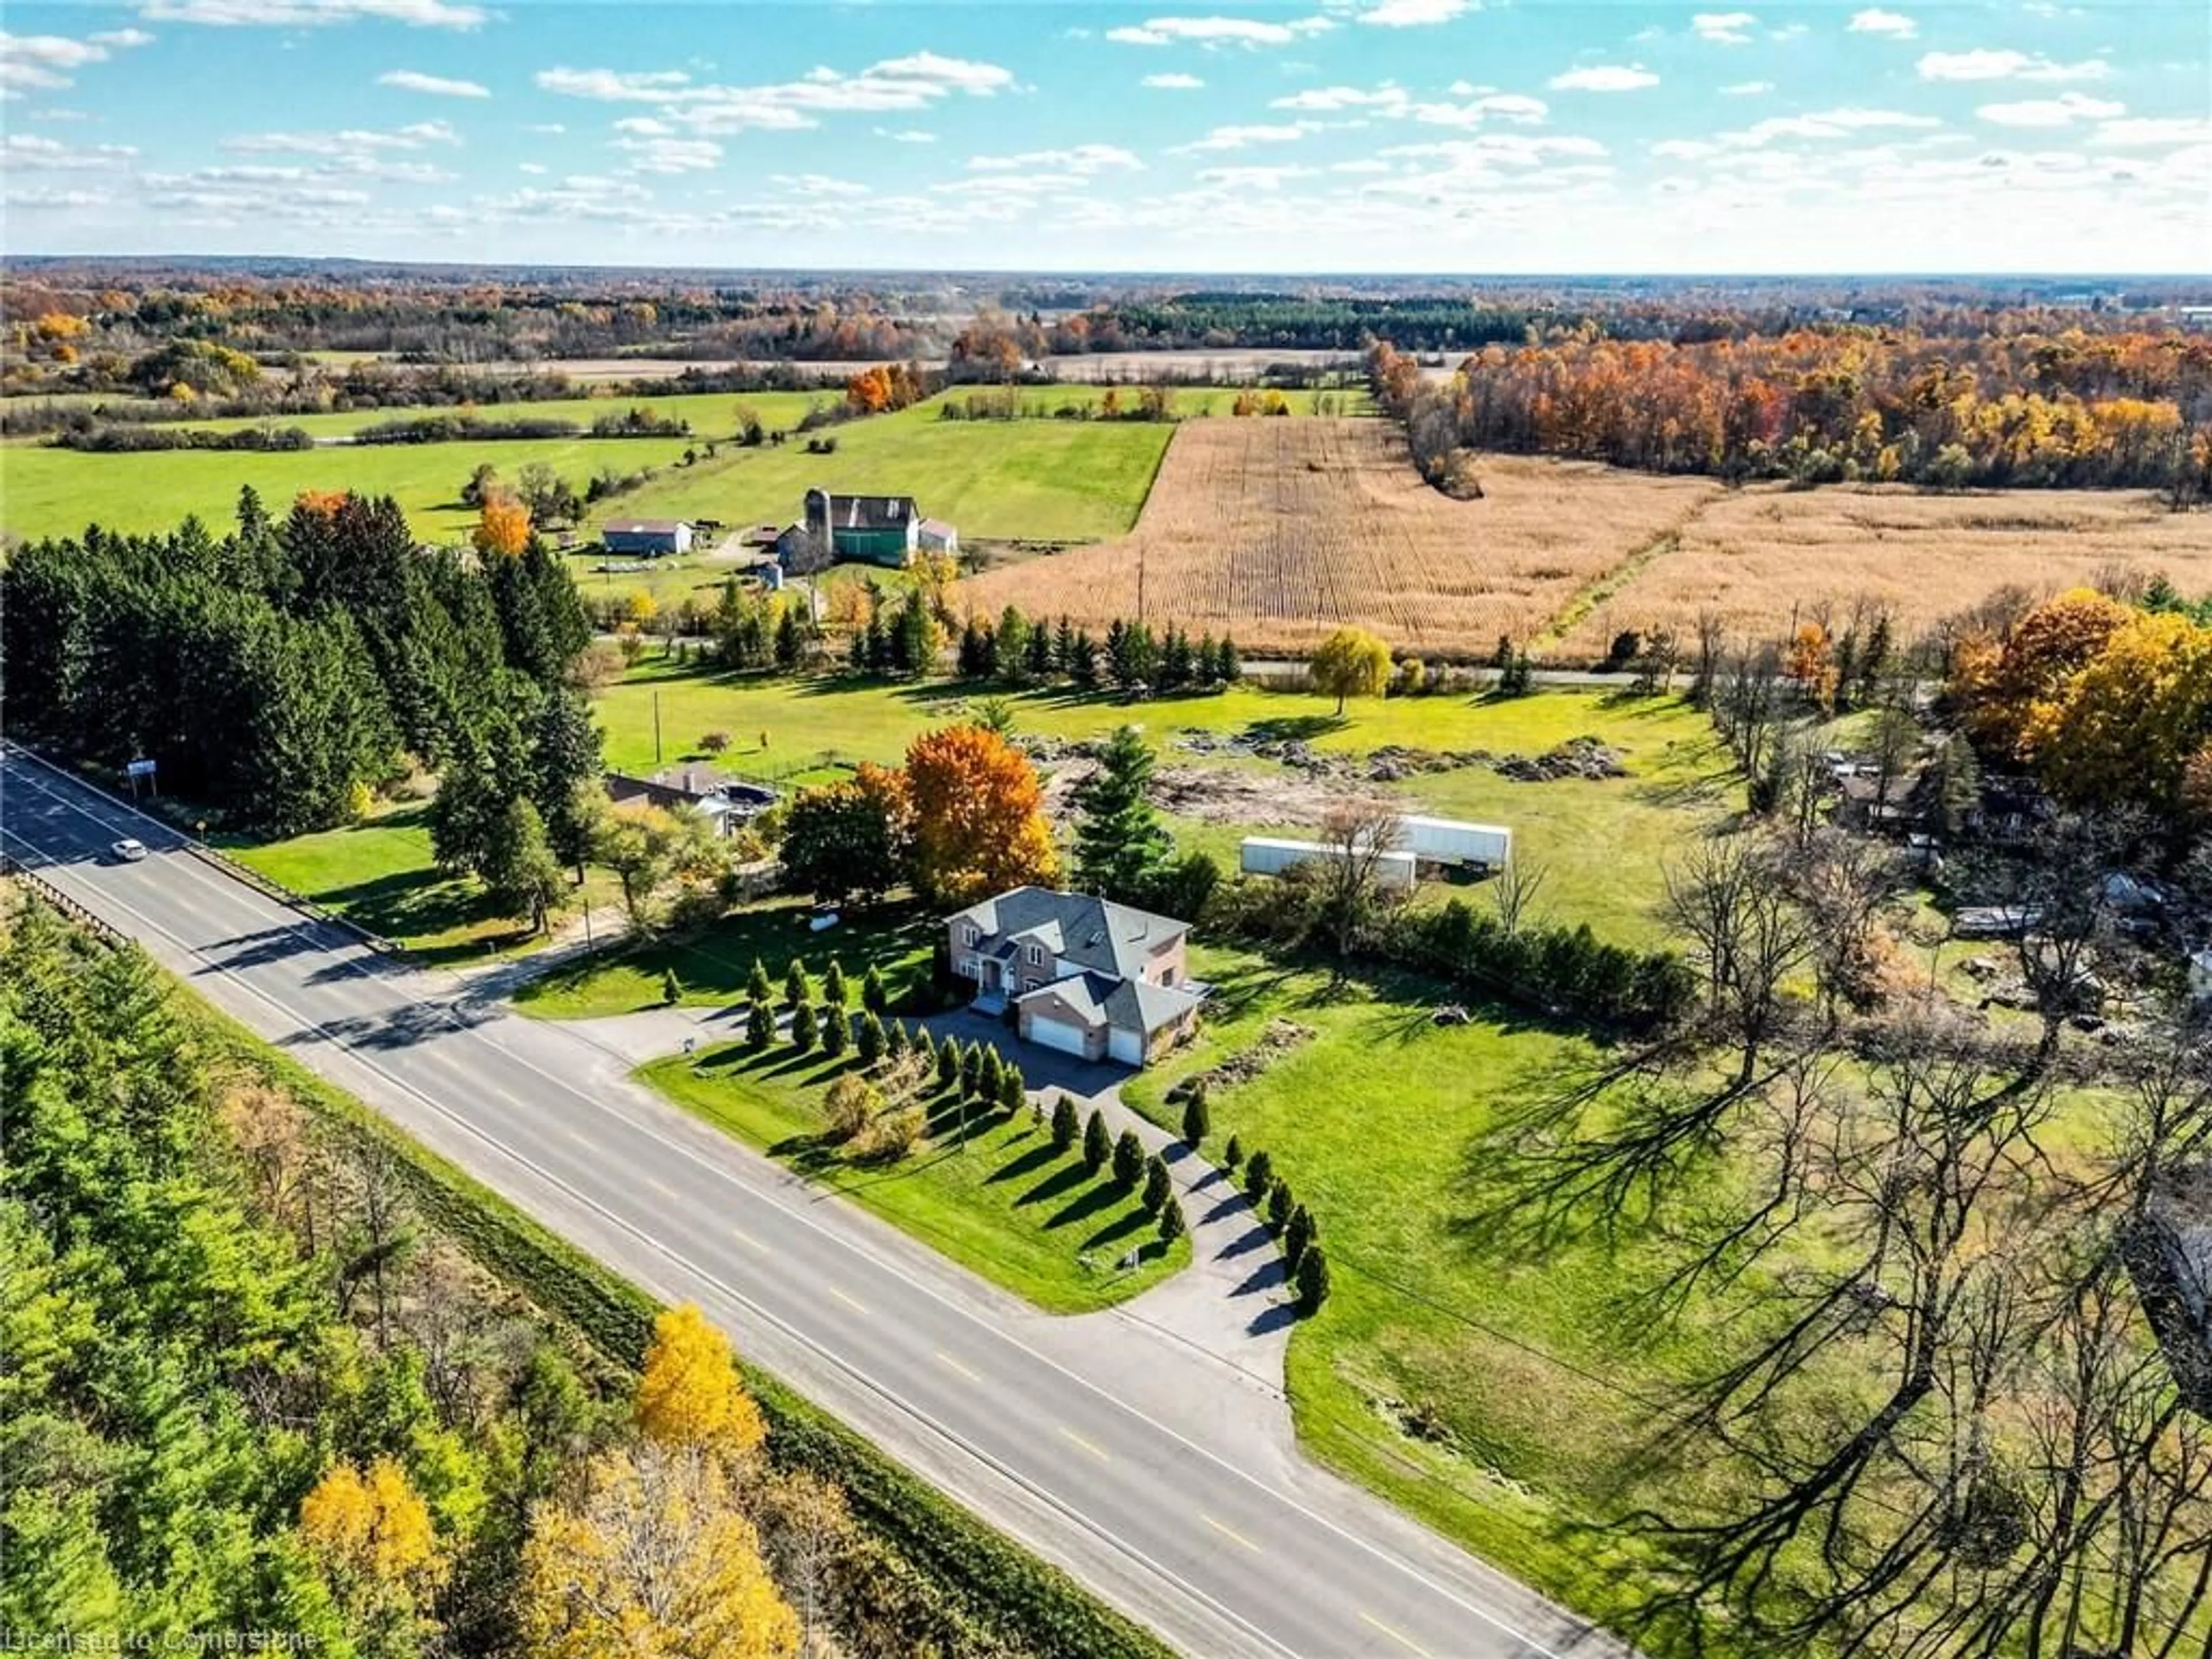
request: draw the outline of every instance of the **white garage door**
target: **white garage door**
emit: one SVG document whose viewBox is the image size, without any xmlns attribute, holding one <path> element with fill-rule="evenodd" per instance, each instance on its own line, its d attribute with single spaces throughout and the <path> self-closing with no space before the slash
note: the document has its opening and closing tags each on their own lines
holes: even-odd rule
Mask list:
<svg viewBox="0 0 2212 1659">
<path fill-rule="evenodd" d="M 1134 1066 L 1143 1064 L 1142 1038 L 1139 1032 L 1124 1028 L 1109 1028 L 1108 1046 L 1109 1056 L 1115 1060 Z"/>
<path fill-rule="evenodd" d="M 1085 1033 L 1082 1028 L 1073 1024 L 1042 1016 L 1035 1016 L 1030 1020 L 1027 1037 L 1042 1046 L 1080 1057 L 1085 1052 Z"/>
</svg>

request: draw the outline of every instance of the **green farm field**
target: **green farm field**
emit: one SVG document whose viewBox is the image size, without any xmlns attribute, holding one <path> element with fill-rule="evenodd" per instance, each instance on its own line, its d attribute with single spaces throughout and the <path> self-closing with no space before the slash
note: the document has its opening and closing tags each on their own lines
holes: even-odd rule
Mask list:
<svg viewBox="0 0 2212 1659">
<path fill-rule="evenodd" d="M 743 393 L 695 393 L 658 398 L 603 395 L 543 401 L 360 409 L 321 414 L 216 418 L 168 423 L 177 428 L 228 431 L 263 426 L 298 427 L 315 437 L 348 436 L 372 426 L 398 420 L 468 415 L 487 421 L 558 418 L 587 424 L 600 416 L 642 407 L 662 417 L 687 420 L 696 441 L 725 441 L 734 435 L 738 407 L 749 406 L 769 429 L 791 428 L 815 404 L 834 404 L 841 400 L 838 392 L 826 391 Z"/>
<path fill-rule="evenodd" d="M 817 485 L 841 492 L 914 495 L 926 514 L 953 522 L 964 539 L 1098 540 L 1122 534 L 1134 523 L 1174 429 L 1170 425 L 1086 421 L 950 422 L 927 405 L 845 424 L 820 434 L 837 446 L 832 454 L 809 454 L 800 439 L 779 447 L 725 450 L 716 457 L 661 477 L 593 515 L 718 519 L 727 524 L 788 523 L 798 516 L 805 490 Z"/>
<path fill-rule="evenodd" d="M 126 454 L 88 453 L 25 444 L 0 446 L 0 528 L 24 538 L 80 533 L 89 523 L 126 532 L 165 532 L 191 514 L 219 531 L 230 524 L 240 488 L 252 485 L 271 511 L 281 513 L 301 490 L 344 490 L 395 497 L 417 534 L 427 539 L 459 539 L 475 524 L 477 514 L 458 500 L 476 465 L 487 461 L 509 475 L 534 462 L 545 464 L 580 486 L 602 466 L 628 471 L 674 463 L 696 440 L 676 439 L 575 439 L 403 446 L 331 447 L 296 452 L 163 451 Z"/>
</svg>

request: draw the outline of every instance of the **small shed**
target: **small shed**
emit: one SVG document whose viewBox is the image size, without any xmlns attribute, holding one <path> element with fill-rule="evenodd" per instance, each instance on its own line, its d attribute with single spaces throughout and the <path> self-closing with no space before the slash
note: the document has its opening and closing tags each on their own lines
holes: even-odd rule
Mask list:
<svg viewBox="0 0 2212 1659">
<path fill-rule="evenodd" d="M 958 551 L 957 530 L 949 522 L 927 517 L 919 522 L 917 532 L 917 544 L 920 551 L 927 554 L 957 556 Z"/>
<path fill-rule="evenodd" d="M 674 520 L 610 520 L 601 532 L 603 544 L 611 554 L 649 557 L 679 556 L 690 552 L 693 544 L 694 526 L 687 521 Z"/>
</svg>

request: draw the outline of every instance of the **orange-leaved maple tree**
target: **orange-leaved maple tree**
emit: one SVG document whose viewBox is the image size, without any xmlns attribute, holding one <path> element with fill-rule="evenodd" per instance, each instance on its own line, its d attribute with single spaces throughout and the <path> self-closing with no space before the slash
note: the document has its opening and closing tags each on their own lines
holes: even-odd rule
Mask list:
<svg viewBox="0 0 2212 1659">
<path fill-rule="evenodd" d="M 907 795 L 912 816 L 912 875 L 915 887 L 933 903 L 958 905 L 1027 883 L 1049 884 L 1059 875 L 1059 856 L 1043 813 L 1040 782 L 1029 760 L 999 734 L 979 726 L 960 725 L 927 733 L 914 741 L 906 757 Z"/>
</svg>

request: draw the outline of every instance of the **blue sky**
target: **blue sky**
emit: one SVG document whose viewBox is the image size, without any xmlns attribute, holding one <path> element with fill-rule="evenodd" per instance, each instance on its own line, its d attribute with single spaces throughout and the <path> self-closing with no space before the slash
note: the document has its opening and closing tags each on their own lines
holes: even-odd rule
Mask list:
<svg viewBox="0 0 2212 1659">
<path fill-rule="evenodd" d="M 1549 0 L 1317 0 L 1295 6 L 930 3 L 550 3 L 543 0 L 145 0 L 121 6 L 10 4 L 0 44 L 6 247 L 13 252 L 273 252 L 517 263 L 1249 271 L 2212 271 L 2212 8 L 2196 0 L 2012 0 L 1978 6 L 1560 3 Z"/>
</svg>

